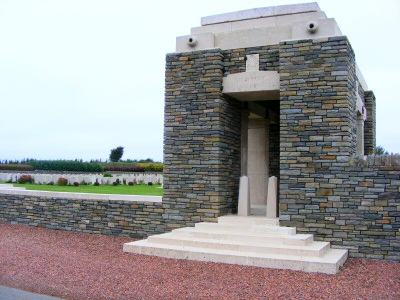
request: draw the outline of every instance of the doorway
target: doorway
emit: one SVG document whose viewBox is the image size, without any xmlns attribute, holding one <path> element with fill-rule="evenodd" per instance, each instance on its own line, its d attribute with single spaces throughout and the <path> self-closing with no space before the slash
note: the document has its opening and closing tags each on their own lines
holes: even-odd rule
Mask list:
<svg viewBox="0 0 400 300">
<path fill-rule="evenodd" d="M 250 206 L 252 215 L 266 215 L 266 208 L 268 192 L 268 180 L 270 176 L 277 176 L 276 165 L 279 164 L 279 100 L 270 100 L 266 101 L 243 102 L 242 125 L 242 176 L 247 176 L 249 180 Z"/>
</svg>

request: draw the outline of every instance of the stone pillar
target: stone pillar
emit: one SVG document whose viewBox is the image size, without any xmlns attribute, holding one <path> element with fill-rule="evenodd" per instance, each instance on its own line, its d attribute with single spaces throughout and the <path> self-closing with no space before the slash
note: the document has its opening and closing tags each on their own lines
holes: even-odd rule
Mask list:
<svg viewBox="0 0 400 300">
<path fill-rule="evenodd" d="M 250 192 L 250 200 L 252 205 L 266 205 L 267 195 L 268 189 L 269 167 L 269 121 L 265 119 L 249 119 L 248 150 L 248 172 Z"/>
<path fill-rule="evenodd" d="M 373 91 L 365 91 L 364 94 L 365 105 L 367 112 L 367 118 L 364 124 L 364 152 L 366 155 L 375 153 L 376 143 L 376 100 Z"/>
<path fill-rule="evenodd" d="M 247 176 L 242 176 L 240 179 L 239 195 L 238 208 L 238 216 L 249 216 L 251 211 L 250 203 L 249 186 L 249 181 Z"/>
<path fill-rule="evenodd" d="M 241 176 L 247 176 L 248 174 L 248 135 L 249 115 L 250 113 L 247 111 L 243 111 L 242 113 L 241 134 Z"/>
<path fill-rule="evenodd" d="M 343 192 L 342 186 L 345 179 L 343 175 L 350 159 L 350 155 L 354 154 L 356 149 L 356 138 L 357 130 L 355 56 L 347 37 L 343 36 L 285 41 L 280 43 L 280 135 L 280 172 L 279 187 L 280 223 L 285 226 L 295 226 L 300 233 L 311 233 L 322 236 L 333 233 L 332 220 L 321 218 L 324 212 L 333 207 L 339 207 L 347 200 L 341 196 Z"/>
<path fill-rule="evenodd" d="M 268 184 L 268 188 L 267 207 L 266 216 L 269 218 L 275 218 L 279 216 L 278 207 L 278 200 L 277 195 L 278 197 L 277 182 L 277 177 L 273 176 L 272 175 L 269 179 Z"/>
<path fill-rule="evenodd" d="M 211 49 L 207 50 L 168 54 L 166 58 L 165 106 L 164 115 L 164 174 L 163 219 L 168 229 L 189 226 L 194 226 L 195 222 L 208 221 L 216 221 L 217 217 L 229 213 L 236 213 L 238 200 L 241 159 L 240 141 L 241 137 L 241 104 L 235 99 L 226 99 L 222 93 L 222 81 L 224 66 L 224 55 L 222 49 Z"/>
<path fill-rule="evenodd" d="M 363 115 L 359 114 L 357 114 L 357 146 L 356 151 L 357 155 L 364 155 L 364 122 Z"/>
<path fill-rule="evenodd" d="M 269 126 L 269 164 L 270 162 L 269 169 L 269 176 L 276 176 L 278 179 L 279 182 L 279 160 L 280 156 L 279 135 L 279 124 L 275 124 L 271 123 Z"/>
</svg>

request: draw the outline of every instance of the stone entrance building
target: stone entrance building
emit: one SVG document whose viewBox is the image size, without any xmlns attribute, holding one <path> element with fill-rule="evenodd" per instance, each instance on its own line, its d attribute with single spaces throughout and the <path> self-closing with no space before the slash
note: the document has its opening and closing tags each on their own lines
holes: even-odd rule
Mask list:
<svg viewBox="0 0 400 300">
<path fill-rule="evenodd" d="M 347 37 L 342 34 L 335 20 L 326 16 L 316 3 L 301 4 L 255 9 L 202 18 L 200 27 L 191 28 L 190 35 L 176 38 L 176 52 L 166 55 L 163 222 L 167 231 L 174 228 L 193 225 L 201 221 L 217 222 L 217 217 L 237 213 L 240 177 L 246 176 L 248 180 L 252 213 L 265 213 L 268 191 L 268 178 L 274 176 L 278 179 L 277 213 L 280 225 L 296 227 L 298 233 L 312 233 L 316 240 L 330 242 L 332 247 L 347 249 L 350 256 L 393 260 L 400 261 L 400 159 L 398 155 L 382 157 L 373 155 L 376 142 L 376 104 L 374 94 L 368 87 L 357 65 L 354 51 Z"/>
<path fill-rule="evenodd" d="M 375 145 L 375 100 L 373 92 L 369 90 L 357 66 L 353 49 L 347 37 L 343 36 L 334 19 L 328 18 L 316 3 L 263 8 L 202 18 L 202 27 L 191 28 L 191 35 L 178 37 L 176 43 L 176 52 L 166 55 L 166 70 L 164 154 L 165 190 L 164 194 L 165 218 L 173 220 L 174 226 L 191 225 L 196 222 L 213 220 L 218 216 L 237 212 L 239 183 L 240 176 L 246 175 L 249 179 L 250 199 L 253 208 L 266 205 L 268 177 L 276 176 L 279 180 L 280 221 L 293 221 L 299 216 L 298 209 L 308 209 L 298 204 L 303 202 L 311 211 L 317 204 L 344 200 L 337 192 L 343 182 L 343 168 L 348 165 L 352 155 L 373 153 Z"/>
</svg>

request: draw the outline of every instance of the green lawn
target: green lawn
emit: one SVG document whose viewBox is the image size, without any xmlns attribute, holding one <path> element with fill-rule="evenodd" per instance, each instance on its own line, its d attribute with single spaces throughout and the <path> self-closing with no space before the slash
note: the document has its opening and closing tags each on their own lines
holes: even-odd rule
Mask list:
<svg viewBox="0 0 400 300">
<path fill-rule="evenodd" d="M 81 185 L 76 187 L 74 186 L 43 185 L 29 184 L 19 184 L 13 183 L 13 187 L 24 187 L 28 190 L 48 191 L 55 192 L 87 193 L 100 194 L 113 194 L 136 195 L 163 196 L 163 190 L 160 185 L 155 185 L 151 186 L 145 185 L 133 185 L 135 186 L 121 185 L 116 186 L 108 185 L 102 185 L 98 186 L 88 185 L 87 186 Z"/>
</svg>

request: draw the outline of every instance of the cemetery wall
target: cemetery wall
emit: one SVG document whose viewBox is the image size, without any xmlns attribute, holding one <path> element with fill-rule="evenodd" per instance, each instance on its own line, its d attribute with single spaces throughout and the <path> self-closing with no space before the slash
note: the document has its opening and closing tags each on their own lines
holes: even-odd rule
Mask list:
<svg viewBox="0 0 400 300">
<path fill-rule="evenodd" d="M 0 171 L 0 182 L 17 183 L 20 176 L 23 175 L 29 175 L 33 177 L 35 184 L 47 184 L 51 182 L 56 183 L 60 177 L 67 179 L 69 184 L 73 184 L 74 182 L 83 183 L 93 183 L 97 181 L 101 184 L 112 184 L 118 180 L 122 184 L 124 181 L 126 185 L 130 182 L 134 182 L 136 184 L 147 184 L 150 182 L 153 184 L 163 184 L 163 174 L 143 173 L 126 173 L 114 172 L 111 177 L 107 177 L 102 174 L 81 173 L 75 172 L 74 173 L 68 172 L 20 172 Z"/>
<path fill-rule="evenodd" d="M 45 228 L 89 233 L 140 238 L 155 234 L 164 232 L 165 228 L 162 216 L 164 210 L 161 202 L 140 202 L 117 200 L 106 200 L 90 199 L 90 197 L 79 199 L 64 195 L 57 197 L 50 197 L 25 194 L 8 194 L 2 191 L 0 194 L 0 222 L 5 222 Z"/>
<path fill-rule="evenodd" d="M 309 233 L 314 234 L 315 239 L 330 242 L 333 248 L 343 248 L 348 249 L 351 257 L 382 259 L 400 261 L 400 167 L 398 163 L 393 166 L 388 162 L 384 162 L 379 165 L 370 165 L 364 161 L 352 158 L 348 166 L 338 169 L 338 173 L 328 173 L 326 169 L 319 170 L 315 173 L 322 177 L 338 178 L 340 173 L 340 185 L 312 194 L 311 190 L 294 191 L 286 193 L 292 197 L 281 200 L 280 206 L 281 210 L 280 225 L 296 226 L 299 233 Z M 386 160 L 391 160 L 389 155 Z"/>
</svg>

